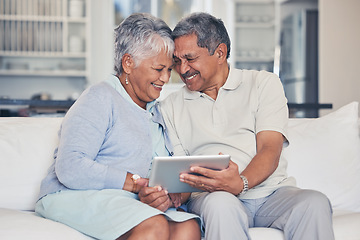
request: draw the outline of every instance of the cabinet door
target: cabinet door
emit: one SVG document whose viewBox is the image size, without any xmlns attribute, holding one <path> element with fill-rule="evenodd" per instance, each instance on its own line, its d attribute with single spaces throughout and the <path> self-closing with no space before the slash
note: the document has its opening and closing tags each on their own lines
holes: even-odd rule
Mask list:
<svg viewBox="0 0 360 240">
<path fill-rule="evenodd" d="M 235 67 L 239 68 L 261 70 L 273 71 L 274 67 L 275 48 L 277 43 L 278 35 L 278 27 L 276 19 L 277 4 L 275 1 L 267 0 L 256 0 L 252 1 L 236 0 L 234 2 L 234 27 L 235 27 L 233 43 L 235 59 Z"/>
</svg>

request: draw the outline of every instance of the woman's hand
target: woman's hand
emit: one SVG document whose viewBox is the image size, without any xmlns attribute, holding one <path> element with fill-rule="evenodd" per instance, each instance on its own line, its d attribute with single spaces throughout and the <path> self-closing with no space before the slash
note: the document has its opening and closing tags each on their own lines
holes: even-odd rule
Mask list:
<svg viewBox="0 0 360 240">
<path fill-rule="evenodd" d="M 148 178 L 141 178 L 137 180 L 136 183 L 136 189 L 138 193 L 141 189 L 141 188 L 146 187 L 148 186 L 149 180 Z"/>
<path fill-rule="evenodd" d="M 123 190 L 130 191 L 128 192 L 138 193 L 143 187 L 147 187 L 149 182 L 149 179 L 145 178 L 140 178 L 136 180 L 136 184 L 135 182 L 132 178 L 133 174 L 132 174 L 128 172 L 126 176 L 125 182 L 123 188 Z"/>
<path fill-rule="evenodd" d="M 173 206 L 173 207 L 177 208 L 181 206 L 182 202 L 182 197 L 181 193 L 169 193 L 169 196 L 172 202 Z"/>
<path fill-rule="evenodd" d="M 169 208 L 172 206 L 172 202 L 169 196 L 167 191 L 158 186 L 154 187 L 142 187 L 139 192 L 138 194 L 140 201 L 153 207 L 159 209 L 159 210 L 164 212 Z"/>
</svg>

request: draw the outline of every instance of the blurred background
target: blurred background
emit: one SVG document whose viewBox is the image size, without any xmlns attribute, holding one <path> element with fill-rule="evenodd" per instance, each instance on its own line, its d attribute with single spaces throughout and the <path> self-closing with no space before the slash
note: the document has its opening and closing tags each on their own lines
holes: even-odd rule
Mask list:
<svg viewBox="0 0 360 240">
<path fill-rule="evenodd" d="M 352 101 L 360 101 L 360 82 L 355 70 L 360 64 L 360 29 L 357 25 L 360 21 L 360 1 L 354 0 L 168 0 L 0 0 L 0 116 L 30 116 L 40 113 L 64 113 L 71 104 L 77 99 L 84 89 L 93 84 L 102 81 L 113 72 L 113 29 L 125 18 L 134 12 L 147 12 L 162 18 L 172 29 L 182 17 L 192 12 L 202 11 L 210 13 L 223 20 L 228 30 L 232 44 L 230 63 L 234 68 L 247 69 L 267 70 L 279 75 L 289 102 L 292 117 L 316 117 L 338 108 Z M 183 85 L 175 73 L 162 92 L 161 99 Z"/>
</svg>

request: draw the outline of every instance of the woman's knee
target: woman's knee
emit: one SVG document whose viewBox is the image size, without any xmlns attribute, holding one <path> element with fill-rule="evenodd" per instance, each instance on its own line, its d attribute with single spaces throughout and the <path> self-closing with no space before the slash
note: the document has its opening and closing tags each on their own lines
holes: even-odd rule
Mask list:
<svg viewBox="0 0 360 240">
<path fill-rule="evenodd" d="M 171 240 L 175 240 L 179 239 L 179 240 L 183 239 L 192 240 L 199 240 L 201 237 L 200 227 L 196 219 L 191 219 L 184 222 L 179 223 L 177 222 L 171 222 L 169 223 L 170 227 L 170 238 Z"/>
<path fill-rule="evenodd" d="M 126 238 L 121 237 L 118 239 L 126 239 L 130 237 L 130 236 L 134 238 L 135 239 L 154 240 L 163 239 L 169 239 L 170 235 L 169 226 L 169 224 L 166 218 L 162 215 L 157 215 L 152 217 L 145 220 L 136 226 L 130 231 L 123 236 Z"/>
</svg>

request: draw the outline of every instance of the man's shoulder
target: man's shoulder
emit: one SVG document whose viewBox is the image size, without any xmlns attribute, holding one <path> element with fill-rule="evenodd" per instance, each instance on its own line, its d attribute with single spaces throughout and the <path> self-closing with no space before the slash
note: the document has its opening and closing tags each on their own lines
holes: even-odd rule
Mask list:
<svg viewBox="0 0 360 240">
<path fill-rule="evenodd" d="M 247 85 L 251 86 L 256 87 L 264 86 L 269 84 L 272 85 L 277 85 L 281 82 L 279 77 L 275 74 L 274 73 L 262 70 L 261 71 L 257 70 L 243 70 L 242 73 L 242 81 Z"/>
<path fill-rule="evenodd" d="M 181 87 L 175 91 L 170 93 L 169 95 L 159 102 L 161 103 L 165 103 L 177 101 L 182 101 L 184 98 L 184 94 L 186 90 L 186 88 L 187 87 L 183 86 Z"/>
<path fill-rule="evenodd" d="M 184 86 L 179 89 L 171 93 L 166 97 L 163 100 L 159 101 L 159 105 L 162 112 L 165 111 L 171 111 L 171 109 L 178 108 L 184 103 L 184 95 L 186 91 L 186 87 Z"/>
</svg>

